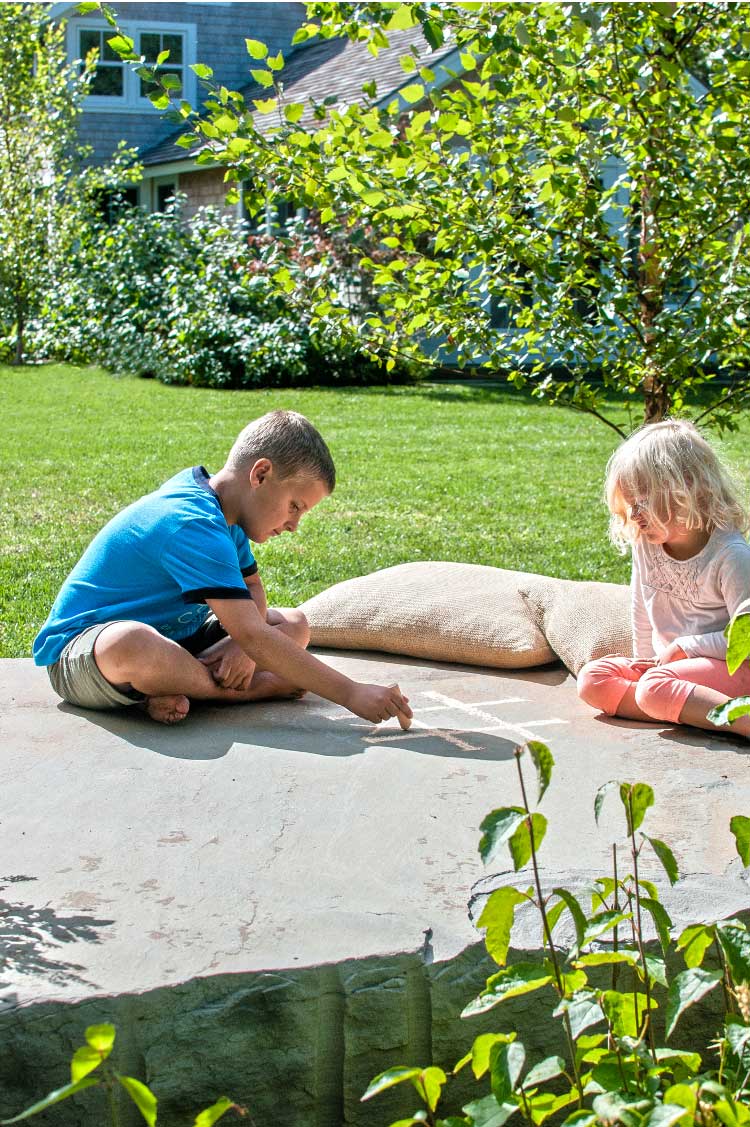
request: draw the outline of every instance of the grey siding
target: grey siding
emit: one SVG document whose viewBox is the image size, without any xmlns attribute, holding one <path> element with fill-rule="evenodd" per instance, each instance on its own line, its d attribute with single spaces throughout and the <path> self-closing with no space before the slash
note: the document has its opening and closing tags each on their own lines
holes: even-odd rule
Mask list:
<svg viewBox="0 0 750 1127">
<path fill-rule="evenodd" d="M 245 38 L 251 37 L 267 43 L 271 52 L 289 51 L 294 32 L 305 19 L 305 4 L 278 0 L 276 2 L 220 3 L 168 2 L 164 3 L 116 2 L 110 5 L 122 21 L 143 20 L 153 23 L 194 24 L 196 29 L 196 57 L 187 61 L 204 63 L 212 68 L 217 79 L 232 90 L 249 83 L 251 66 L 256 66 L 246 51 Z M 105 162 L 121 140 L 140 150 L 148 149 L 175 131 L 175 124 L 164 121 L 157 112 L 144 109 L 121 112 L 84 109 L 79 132 L 82 143 L 91 147 L 93 163 Z M 198 85 L 198 100 L 202 90 Z"/>
</svg>

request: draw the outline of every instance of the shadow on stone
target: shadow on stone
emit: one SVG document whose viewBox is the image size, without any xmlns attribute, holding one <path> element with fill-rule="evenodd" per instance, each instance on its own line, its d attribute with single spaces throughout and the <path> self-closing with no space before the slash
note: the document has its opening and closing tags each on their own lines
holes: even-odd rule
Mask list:
<svg viewBox="0 0 750 1127">
<path fill-rule="evenodd" d="M 284 702 L 285 710 L 281 711 L 279 702 L 222 707 L 194 705 L 187 719 L 175 727 L 157 725 L 134 710 L 100 712 L 77 709 L 63 702 L 58 705 L 59 711 L 80 716 L 129 743 L 167 757 L 189 760 L 220 760 L 237 744 L 296 752 L 306 756 L 353 757 L 379 745 L 402 748 L 421 755 L 485 761 L 500 761 L 512 758 L 516 742 L 480 732 L 460 732 L 449 728 L 413 729 L 407 732 L 392 728 L 379 728 L 352 715 L 324 716 L 317 707 L 305 709 L 305 702 Z"/>
<path fill-rule="evenodd" d="M 66 983 L 93 985 L 79 973 L 83 968 L 78 964 L 51 957 L 49 949 L 80 941 L 101 944 L 100 929 L 112 925 L 114 920 L 95 919 L 87 915 L 62 916 L 50 908 L 10 901 L 0 895 L 0 973 L 44 976 L 48 982 L 60 985 Z M 20 875 L 0 878 L 0 893 L 4 892 L 7 885 L 35 881 L 35 877 Z M 6 995 L 2 1000 L 2 1008 L 12 1008 L 14 995 Z M 0 989 L 9 985 L 0 979 Z"/>
</svg>

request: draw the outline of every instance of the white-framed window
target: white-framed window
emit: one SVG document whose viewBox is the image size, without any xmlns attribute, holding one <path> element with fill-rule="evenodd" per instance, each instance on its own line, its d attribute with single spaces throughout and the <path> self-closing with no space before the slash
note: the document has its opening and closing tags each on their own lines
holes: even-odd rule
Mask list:
<svg viewBox="0 0 750 1127">
<path fill-rule="evenodd" d="M 70 19 L 67 30 L 69 58 L 83 60 L 93 47 L 98 50 L 98 61 L 85 106 L 86 111 L 142 112 L 152 110 L 157 113 L 147 96 L 148 85 L 134 70 L 132 64 L 124 63 L 106 42 L 116 33 L 109 25 L 98 20 Z M 182 85 L 182 92 L 175 92 L 180 97 L 193 102 L 196 93 L 195 76 L 189 65 L 195 61 L 196 47 L 196 25 L 150 21 L 121 23 L 120 31 L 133 40 L 135 53 L 144 56 L 147 63 L 155 63 L 160 53 L 169 50 L 169 56 L 160 69 L 178 78 Z"/>
</svg>

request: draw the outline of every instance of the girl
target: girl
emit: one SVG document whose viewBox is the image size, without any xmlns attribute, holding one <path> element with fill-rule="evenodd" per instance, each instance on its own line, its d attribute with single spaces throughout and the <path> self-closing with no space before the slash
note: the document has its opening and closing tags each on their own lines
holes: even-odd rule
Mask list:
<svg viewBox="0 0 750 1127">
<path fill-rule="evenodd" d="M 631 596 L 634 657 L 609 656 L 588 663 L 578 674 L 578 693 L 585 702 L 610 715 L 639 720 L 659 720 L 713 729 L 706 716 L 710 709 L 740 695 L 750 694 L 750 665 L 746 663 L 732 676 L 727 672 L 725 627 L 743 603 L 750 612 L 750 548 L 743 535 L 749 519 L 713 450 L 692 423 L 673 419 L 641 427 L 616 450 L 607 465 L 606 498 L 611 515 L 610 536 L 624 552 L 629 544 L 632 552 Z M 750 716 L 743 716 L 731 725 L 731 730 L 750 739 Z"/>
</svg>

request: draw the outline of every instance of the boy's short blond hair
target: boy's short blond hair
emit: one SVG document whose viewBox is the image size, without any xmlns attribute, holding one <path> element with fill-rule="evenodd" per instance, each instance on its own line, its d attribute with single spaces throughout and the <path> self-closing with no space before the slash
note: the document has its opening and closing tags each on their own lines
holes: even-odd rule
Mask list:
<svg viewBox="0 0 750 1127">
<path fill-rule="evenodd" d="M 630 506 L 637 505 L 652 527 L 664 532 L 668 523 L 677 520 L 688 529 L 748 531 L 748 515 L 738 489 L 712 447 L 694 423 L 680 419 L 667 419 L 660 422 L 642 426 L 627 438 L 612 455 L 607 466 L 605 486 L 606 501 L 611 514 L 610 535 L 614 543 L 623 550 L 638 538 L 641 530 L 629 516 Z"/>
<path fill-rule="evenodd" d="M 315 427 L 302 415 L 294 411 L 276 410 L 266 414 L 248 424 L 237 437 L 229 453 L 226 464 L 227 468 L 236 471 L 248 470 L 260 458 L 268 458 L 281 479 L 297 476 L 306 476 L 324 483 L 330 494 L 334 490 L 336 477 L 334 463 L 327 445 Z"/>
</svg>

